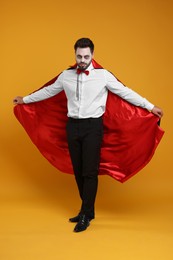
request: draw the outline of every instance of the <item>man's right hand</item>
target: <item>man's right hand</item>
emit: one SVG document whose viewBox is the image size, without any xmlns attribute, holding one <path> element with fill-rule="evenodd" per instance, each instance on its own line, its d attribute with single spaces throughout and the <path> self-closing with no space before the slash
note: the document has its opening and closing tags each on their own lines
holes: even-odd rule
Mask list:
<svg viewBox="0 0 173 260">
<path fill-rule="evenodd" d="M 14 98 L 13 101 L 14 104 L 23 104 L 24 102 L 23 101 L 23 97 L 19 96 L 18 96 Z"/>
</svg>

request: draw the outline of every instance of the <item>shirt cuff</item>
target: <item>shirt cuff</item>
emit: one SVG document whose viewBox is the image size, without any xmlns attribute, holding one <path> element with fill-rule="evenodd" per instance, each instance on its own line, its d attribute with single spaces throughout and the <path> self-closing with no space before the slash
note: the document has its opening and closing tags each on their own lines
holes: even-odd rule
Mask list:
<svg viewBox="0 0 173 260">
<path fill-rule="evenodd" d="M 145 108 L 150 111 L 154 108 L 154 105 L 145 99 L 145 101 L 144 108 Z"/>
<path fill-rule="evenodd" d="M 25 96 L 24 98 L 23 96 L 23 101 L 25 104 L 30 103 L 29 98 L 29 96 Z"/>
</svg>

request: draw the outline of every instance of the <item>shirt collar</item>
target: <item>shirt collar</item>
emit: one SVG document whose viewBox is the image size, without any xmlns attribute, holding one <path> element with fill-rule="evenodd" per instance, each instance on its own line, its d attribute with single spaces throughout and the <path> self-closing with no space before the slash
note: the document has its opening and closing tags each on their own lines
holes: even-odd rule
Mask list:
<svg viewBox="0 0 173 260">
<path fill-rule="evenodd" d="M 93 70 L 94 68 L 92 62 L 91 63 L 87 69 L 89 71 Z"/>
</svg>

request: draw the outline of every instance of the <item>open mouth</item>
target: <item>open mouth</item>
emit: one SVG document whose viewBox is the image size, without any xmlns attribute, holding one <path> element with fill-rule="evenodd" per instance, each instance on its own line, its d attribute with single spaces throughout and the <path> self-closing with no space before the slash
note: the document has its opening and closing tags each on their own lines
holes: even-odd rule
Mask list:
<svg viewBox="0 0 173 260">
<path fill-rule="evenodd" d="M 86 66 L 88 64 L 82 63 L 78 64 L 81 66 Z"/>
</svg>

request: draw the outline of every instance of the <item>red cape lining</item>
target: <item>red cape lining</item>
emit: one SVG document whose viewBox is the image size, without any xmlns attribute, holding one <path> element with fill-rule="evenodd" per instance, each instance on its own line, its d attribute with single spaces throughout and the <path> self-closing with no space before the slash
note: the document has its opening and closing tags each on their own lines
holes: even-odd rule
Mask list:
<svg viewBox="0 0 173 260">
<path fill-rule="evenodd" d="M 101 175 L 106 174 L 121 182 L 124 182 L 142 169 L 151 159 L 164 133 L 164 132 L 158 125 L 159 118 L 154 115 L 145 109 L 132 105 L 109 91 L 108 96 L 105 113 L 103 117 L 104 129 L 104 133 L 101 151 L 101 157 L 99 173 Z M 55 167 L 62 172 L 72 174 L 73 172 L 71 161 L 69 154 L 66 136 L 67 108 L 67 102 L 64 90 L 60 93 L 53 97 L 43 101 L 27 104 L 18 105 L 14 107 L 14 113 L 16 117 L 22 125 L 33 142 L 45 158 Z M 92 62 L 95 69 L 103 69 L 94 59 Z M 45 84 L 42 88 L 51 84 L 59 77 L 57 76 Z M 75 64 L 72 68 L 76 68 Z"/>
</svg>

